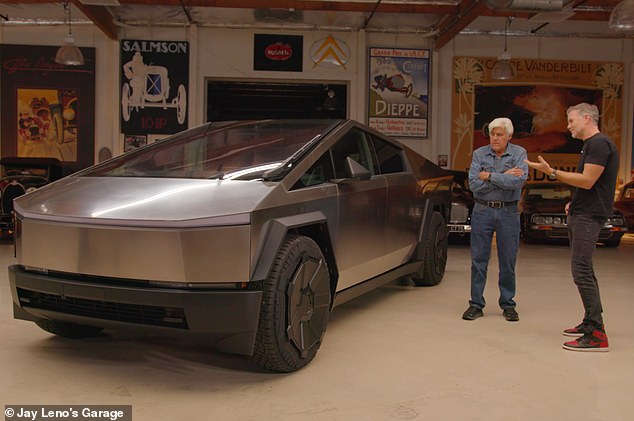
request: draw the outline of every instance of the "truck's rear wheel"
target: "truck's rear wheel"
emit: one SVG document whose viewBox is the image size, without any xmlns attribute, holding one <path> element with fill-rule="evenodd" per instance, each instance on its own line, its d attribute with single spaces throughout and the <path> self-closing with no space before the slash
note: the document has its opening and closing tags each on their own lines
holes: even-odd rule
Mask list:
<svg viewBox="0 0 634 421">
<path fill-rule="evenodd" d="M 448 232 L 444 218 L 438 211 L 433 212 L 425 237 L 423 242 L 419 245 L 423 263 L 419 272 L 412 277 L 413 282 L 418 286 L 431 286 L 439 284 L 444 276 L 447 260 L 448 238 Z"/>
</svg>

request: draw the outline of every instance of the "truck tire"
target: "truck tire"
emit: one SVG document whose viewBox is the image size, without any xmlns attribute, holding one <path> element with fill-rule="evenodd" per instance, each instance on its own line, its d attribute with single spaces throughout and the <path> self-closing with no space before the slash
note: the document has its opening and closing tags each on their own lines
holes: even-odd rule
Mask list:
<svg viewBox="0 0 634 421">
<path fill-rule="evenodd" d="M 305 236 L 290 235 L 286 238 L 275 258 L 270 273 L 263 285 L 263 297 L 253 359 L 258 365 L 268 370 L 282 372 L 291 372 L 302 368 L 314 358 L 321 344 L 330 313 L 332 299 L 328 266 L 320 248 L 314 240 Z"/>
<path fill-rule="evenodd" d="M 442 215 L 438 212 L 434 211 L 430 220 L 429 226 L 426 227 L 424 239 L 419 246 L 422 254 L 422 265 L 420 270 L 411 278 L 416 286 L 432 286 L 440 283 L 444 275 L 447 261 L 448 235 L 446 224 Z"/>
</svg>

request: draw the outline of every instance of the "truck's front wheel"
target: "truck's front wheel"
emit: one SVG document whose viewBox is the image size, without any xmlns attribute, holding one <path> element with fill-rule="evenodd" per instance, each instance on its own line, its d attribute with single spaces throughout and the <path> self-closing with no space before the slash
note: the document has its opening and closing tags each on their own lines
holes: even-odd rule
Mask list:
<svg viewBox="0 0 634 421">
<path fill-rule="evenodd" d="M 263 286 L 263 298 L 254 354 L 254 359 L 258 365 L 270 370 L 284 372 L 295 371 L 309 363 L 315 356 L 321 344 L 329 317 L 331 304 L 330 277 L 326 261 L 319 246 L 309 237 L 292 235 L 286 239 L 275 257 L 271 271 Z"/>
</svg>

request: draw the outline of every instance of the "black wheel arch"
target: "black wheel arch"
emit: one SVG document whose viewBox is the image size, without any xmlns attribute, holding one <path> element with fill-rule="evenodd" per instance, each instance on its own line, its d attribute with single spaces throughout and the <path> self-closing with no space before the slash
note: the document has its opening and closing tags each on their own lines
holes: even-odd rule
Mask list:
<svg viewBox="0 0 634 421">
<path fill-rule="evenodd" d="M 439 197 L 431 197 L 426 199 L 423 209 L 423 214 L 420 225 L 418 235 L 418 244 L 412 255 L 413 260 L 416 260 L 418 256 L 420 256 L 422 252 L 421 248 L 429 232 L 428 226 L 430 226 L 432 215 L 436 212 L 440 213 L 443 217 L 446 223 L 449 219 L 450 206 L 449 206 Z"/>
<path fill-rule="evenodd" d="M 320 247 L 328 265 L 331 281 L 331 296 L 333 304 L 338 278 L 338 271 L 326 216 L 319 211 L 273 219 L 265 223 L 256 252 L 250 282 L 257 282 L 266 279 L 271 270 L 275 257 L 289 234 L 301 235 L 311 238 Z"/>
</svg>

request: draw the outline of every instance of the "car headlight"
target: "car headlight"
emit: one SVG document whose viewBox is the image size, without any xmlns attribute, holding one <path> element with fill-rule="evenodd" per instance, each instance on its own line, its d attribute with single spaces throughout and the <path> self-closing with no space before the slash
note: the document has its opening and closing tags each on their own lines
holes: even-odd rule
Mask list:
<svg viewBox="0 0 634 421">
<path fill-rule="evenodd" d="M 553 216 L 535 215 L 533 216 L 532 217 L 532 223 L 538 225 L 552 225 L 553 223 Z"/>
<path fill-rule="evenodd" d="M 618 216 L 615 216 L 609 217 L 605 224 L 608 224 L 618 226 L 625 225 L 625 222 L 623 217 L 616 215 Z"/>
</svg>

